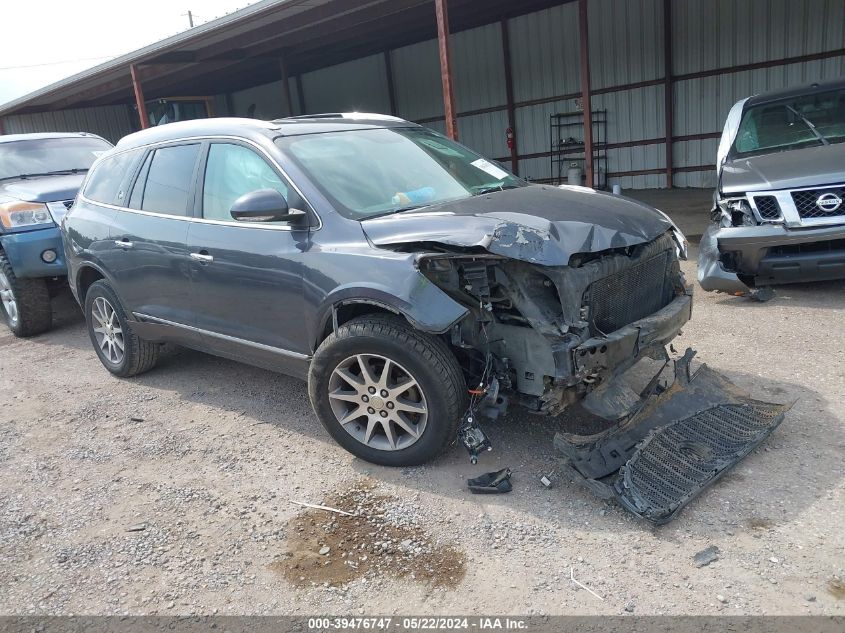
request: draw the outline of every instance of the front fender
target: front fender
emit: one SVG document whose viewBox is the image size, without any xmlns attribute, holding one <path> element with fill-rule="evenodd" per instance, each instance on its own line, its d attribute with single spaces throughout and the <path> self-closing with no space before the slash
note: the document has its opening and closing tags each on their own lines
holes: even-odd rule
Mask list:
<svg viewBox="0 0 845 633">
<path fill-rule="evenodd" d="M 332 316 L 332 311 L 339 306 L 358 303 L 371 304 L 402 315 L 417 329 L 434 334 L 440 334 L 447 331 L 468 313 L 468 309 L 455 301 L 418 271 L 415 271 L 403 279 L 395 279 L 396 284 L 389 287 L 371 282 L 356 283 L 340 286 L 327 295 L 318 312 L 319 332 L 323 332 Z"/>
</svg>

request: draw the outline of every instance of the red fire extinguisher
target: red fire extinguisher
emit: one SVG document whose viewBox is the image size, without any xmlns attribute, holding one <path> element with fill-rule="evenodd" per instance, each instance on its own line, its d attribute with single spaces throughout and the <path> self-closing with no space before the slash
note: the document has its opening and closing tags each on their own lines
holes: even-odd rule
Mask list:
<svg viewBox="0 0 845 633">
<path fill-rule="evenodd" d="M 513 128 L 509 127 L 506 131 L 506 140 L 508 149 L 513 149 L 515 140 L 514 139 L 514 132 Z"/>
</svg>

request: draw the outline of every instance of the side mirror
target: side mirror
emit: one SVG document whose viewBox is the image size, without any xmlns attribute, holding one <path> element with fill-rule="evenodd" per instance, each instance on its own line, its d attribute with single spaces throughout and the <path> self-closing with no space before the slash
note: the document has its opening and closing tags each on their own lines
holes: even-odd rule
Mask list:
<svg viewBox="0 0 845 633">
<path fill-rule="evenodd" d="M 283 195 L 275 189 L 261 189 L 243 195 L 234 202 L 230 210 L 230 214 L 235 220 L 245 222 L 287 222 L 298 225 L 306 219 L 306 211 L 289 207 Z"/>
</svg>

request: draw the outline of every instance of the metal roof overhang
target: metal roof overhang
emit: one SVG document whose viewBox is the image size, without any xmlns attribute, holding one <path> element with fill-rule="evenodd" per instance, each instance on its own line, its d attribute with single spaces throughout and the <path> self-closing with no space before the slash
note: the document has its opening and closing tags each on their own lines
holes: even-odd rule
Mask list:
<svg viewBox="0 0 845 633">
<path fill-rule="evenodd" d="M 130 102 L 134 99 L 129 65 L 136 64 L 146 98 L 207 95 L 230 92 L 278 80 L 281 76 L 280 59 L 285 58 L 289 75 L 293 76 L 346 61 L 437 37 L 434 0 L 262 0 L 245 8 L 67 78 L 13 101 L 0 105 L 0 115 L 4 115 Z M 449 0 L 449 17 L 453 32 L 467 29 L 564 3 L 568 0 Z"/>
</svg>

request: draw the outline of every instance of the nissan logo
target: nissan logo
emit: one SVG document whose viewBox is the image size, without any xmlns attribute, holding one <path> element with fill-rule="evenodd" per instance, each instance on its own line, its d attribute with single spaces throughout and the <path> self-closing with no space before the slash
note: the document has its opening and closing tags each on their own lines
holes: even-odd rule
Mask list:
<svg viewBox="0 0 845 633">
<path fill-rule="evenodd" d="M 816 202 L 816 206 L 820 209 L 826 212 L 833 212 L 839 209 L 843 202 L 843 201 L 840 197 L 833 193 L 828 192 L 819 196 Z"/>
</svg>

